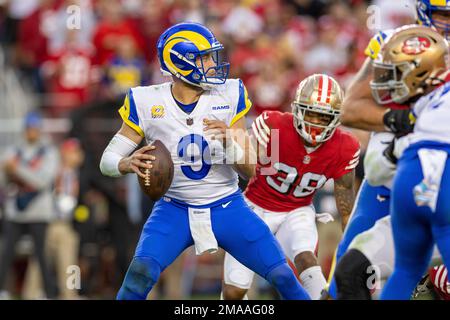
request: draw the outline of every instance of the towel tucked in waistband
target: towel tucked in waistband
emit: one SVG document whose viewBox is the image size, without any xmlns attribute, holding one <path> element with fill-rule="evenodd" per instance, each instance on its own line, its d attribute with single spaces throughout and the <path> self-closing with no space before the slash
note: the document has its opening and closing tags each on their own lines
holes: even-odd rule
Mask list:
<svg viewBox="0 0 450 320">
<path fill-rule="evenodd" d="M 421 183 L 415 186 L 413 192 L 415 201 L 418 206 L 429 206 L 433 213 L 435 211 L 443 172 L 445 168 L 448 153 L 445 151 L 433 149 L 429 149 L 421 148 L 418 152 L 424 178 Z"/>
<path fill-rule="evenodd" d="M 201 255 L 205 252 L 214 253 L 218 251 L 218 243 L 216 239 L 212 230 L 211 217 L 211 208 L 194 208 L 188 207 L 190 231 L 194 241 L 195 250 L 197 255 Z"/>
</svg>

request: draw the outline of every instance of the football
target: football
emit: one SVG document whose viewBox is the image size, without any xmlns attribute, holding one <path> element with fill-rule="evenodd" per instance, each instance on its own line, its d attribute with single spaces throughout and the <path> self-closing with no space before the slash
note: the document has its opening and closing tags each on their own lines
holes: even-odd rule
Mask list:
<svg viewBox="0 0 450 320">
<path fill-rule="evenodd" d="M 156 148 L 145 153 L 147 154 L 155 156 L 156 160 L 152 161 L 153 169 L 147 169 L 141 168 L 141 172 L 147 175 L 145 179 L 139 176 L 138 177 L 139 183 L 142 190 L 148 197 L 154 201 L 156 201 L 162 197 L 168 190 L 172 182 L 174 173 L 174 165 L 170 153 L 163 143 L 159 140 L 156 140 L 153 144 Z"/>
</svg>

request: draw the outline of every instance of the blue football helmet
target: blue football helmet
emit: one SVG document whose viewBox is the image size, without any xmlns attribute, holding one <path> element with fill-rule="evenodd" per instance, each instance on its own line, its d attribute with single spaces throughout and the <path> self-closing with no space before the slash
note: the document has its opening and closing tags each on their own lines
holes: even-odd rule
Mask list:
<svg viewBox="0 0 450 320">
<path fill-rule="evenodd" d="M 448 40 L 450 40 L 450 23 L 445 23 L 437 21 L 432 18 L 432 13 L 438 11 L 450 11 L 450 1 L 444 0 L 417 0 L 416 4 L 416 8 L 417 18 L 419 24 L 435 28 L 439 32 L 444 33 L 443 36 Z"/>
<path fill-rule="evenodd" d="M 160 37 L 157 43 L 157 51 L 162 74 L 174 76 L 189 84 L 201 87 L 207 89 L 214 85 L 222 84 L 226 81 L 229 71 L 229 63 L 220 61 L 220 57 L 219 52 L 224 49 L 223 45 L 218 41 L 210 30 L 201 24 L 187 22 L 189 23 L 179 23 L 167 29 Z M 216 65 L 205 69 L 202 56 L 211 54 Z"/>
</svg>

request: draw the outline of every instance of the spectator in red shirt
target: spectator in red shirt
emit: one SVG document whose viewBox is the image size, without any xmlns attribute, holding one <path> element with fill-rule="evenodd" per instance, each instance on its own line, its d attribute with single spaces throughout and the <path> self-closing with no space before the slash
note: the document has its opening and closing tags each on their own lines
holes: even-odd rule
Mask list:
<svg viewBox="0 0 450 320">
<path fill-rule="evenodd" d="M 237 43 L 236 47 L 230 52 L 230 62 L 233 67 L 231 71 L 232 73 L 231 77 L 240 77 L 245 83 L 249 81 L 260 72 L 262 66 L 266 64 L 266 60 L 273 56 L 276 52 L 274 44 L 270 38 L 264 35 L 261 35 L 253 39 L 243 43 Z"/>
<path fill-rule="evenodd" d="M 52 17 L 55 15 L 55 8 L 57 4 L 57 0 L 41 0 L 39 6 L 27 17 L 19 23 L 18 38 L 18 51 L 17 62 L 24 72 L 31 77 L 33 84 L 38 92 L 43 92 L 43 85 L 38 73 L 38 68 L 44 61 L 48 54 L 48 37 L 51 32 Z"/>
<path fill-rule="evenodd" d="M 67 33 L 67 38 L 65 44 L 58 50 L 52 53 L 42 67 L 42 73 L 46 81 L 46 87 L 48 94 L 47 106 L 50 107 L 50 114 L 54 116 L 61 116 L 74 109 L 88 102 L 91 98 L 90 94 L 94 89 L 92 85 L 99 81 L 98 69 L 93 63 L 93 48 L 82 46 L 77 40 L 77 36 L 78 30 L 74 29 Z"/>
<path fill-rule="evenodd" d="M 102 0 L 99 4 L 101 18 L 94 33 L 93 42 L 97 51 L 96 55 L 98 64 L 103 65 L 109 61 L 113 56 L 122 37 L 132 37 L 137 44 L 140 52 L 143 53 L 144 51 L 145 44 L 142 36 L 137 28 L 135 23 L 126 17 L 124 15 L 123 9 L 119 0 Z"/>
<path fill-rule="evenodd" d="M 249 84 L 249 89 L 252 93 L 252 98 L 254 106 L 255 117 L 265 111 L 284 111 L 286 99 L 288 95 L 287 87 L 285 81 L 284 71 L 281 64 L 276 59 L 266 60 L 262 67 L 261 71 Z"/>
<path fill-rule="evenodd" d="M 141 16 L 137 22 L 139 29 L 143 35 L 145 48 L 144 52 L 146 61 L 150 63 L 157 61 L 156 43 L 162 32 L 170 26 L 169 13 L 169 7 L 166 5 L 164 0 L 145 0 L 141 9 Z"/>
<path fill-rule="evenodd" d="M 66 43 L 67 33 L 74 29 L 78 30 L 76 37 L 76 42 L 80 45 L 85 47 L 91 45 L 94 29 L 97 22 L 94 12 L 92 4 L 90 0 L 63 0 L 61 5 L 55 13 L 53 31 L 49 36 L 49 46 L 48 44 L 49 51 L 59 49 Z M 78 7 L 79 11 L 73 10 Z"/>
</svg>

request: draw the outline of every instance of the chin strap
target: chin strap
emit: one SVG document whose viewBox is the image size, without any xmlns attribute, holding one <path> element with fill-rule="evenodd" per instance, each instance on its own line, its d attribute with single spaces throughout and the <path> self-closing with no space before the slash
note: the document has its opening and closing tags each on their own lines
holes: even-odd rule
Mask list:
<svg viewBox="0 0 450 320">
<path fill-rule="evenodd" d="M 430 76 L 427 80 L 427 83 L 429 80 L 429 85 L 434 86 L 438 86 L 443 84 L 446 82 L 445 80 L 448 76 L 450 74 L 450 70 L 446 70 L 440 73 L 438 71 L 431 75 Z"/>
</svg>

